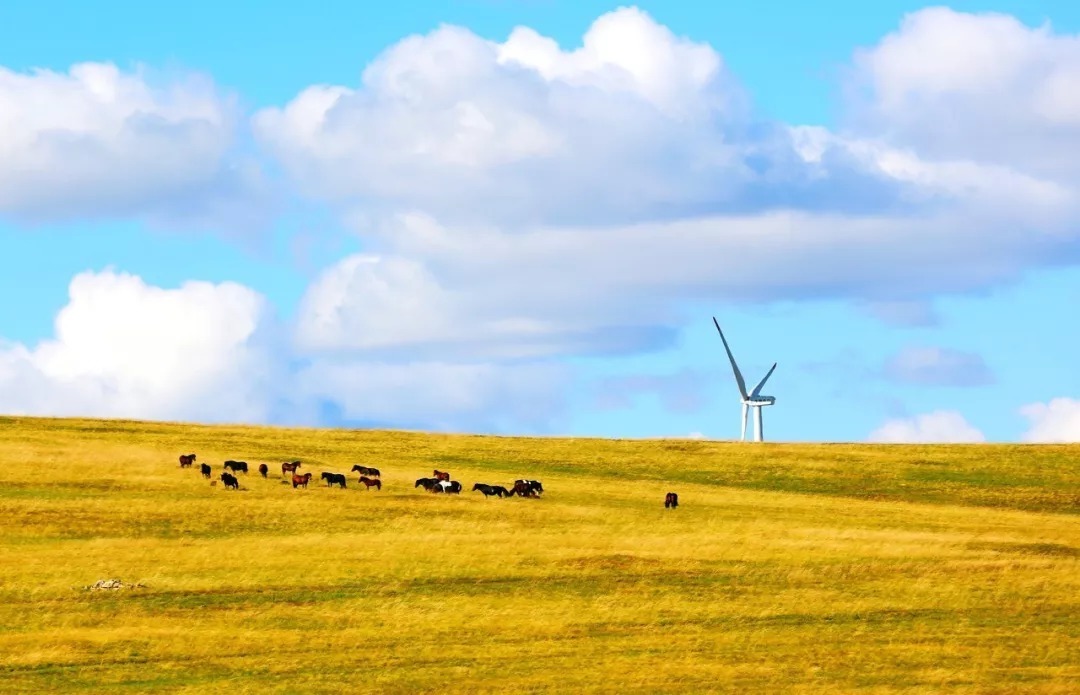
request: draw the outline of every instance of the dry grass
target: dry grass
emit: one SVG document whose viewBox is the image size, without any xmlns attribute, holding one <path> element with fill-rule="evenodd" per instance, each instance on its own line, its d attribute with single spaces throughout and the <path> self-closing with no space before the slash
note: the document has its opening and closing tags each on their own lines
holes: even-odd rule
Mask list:
<svg viewBox="0 0 1080 695">
<path fill-rule="evenodd" d="M 113 692 L 725 692 L 1077 692 L 1080 662 L 1080 447 L 800 445 L 507 438 L 1 418 L 0 452 L 5 467 L 0 503 L 6 531 L 0 547 L 0 690 Z M 303 470 L 347 472 L 354 462 L 382 468 L 384 491 L 326 489 L 315 480 L 307 491 L 280 484 L 280 462 L 303 459 Z M 242 475 L 240 493 L 209 485 L 195 469 L 180 470 L 176 457 L 193 450 L 217 472 L 226 457 L 271 464 L 270 479 Z M 544 480 L 543 499 L 492 500 L 468 491 L 476 481 L 506 485 L 519 476 Z M 467 489 L 459 498 L 414 490 L 414 479 L 447 468 Z M 80 588 L 109 576 L 146 584 L 143 590 L 89 593 Z M 669 489 L 680 493 L 679 510 L 662 508 Z"/>
</svg>

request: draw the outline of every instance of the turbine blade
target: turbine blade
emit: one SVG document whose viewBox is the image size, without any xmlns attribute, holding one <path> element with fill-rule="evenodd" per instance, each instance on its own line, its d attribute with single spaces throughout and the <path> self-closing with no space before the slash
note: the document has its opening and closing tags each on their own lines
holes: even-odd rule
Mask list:
<svg viewBox="0 0 1080 695">
<path fill-rule="evenodd" d="M 739 369 L 723 334 L 715 317 L 713 317 L 714 324 L 718 330 L 731 364 L 737 384 L 741 394 L 744 399 L 748 398 L 745 383 L 742 375 Z"/>
<path fill-rule="evenodd" d="M 773 365 L 765 376 L 757 385 L 753 390 L 750 395 L 752 397 L 757 397 L 764 385 L 775 369 L 778 363 L 774 363 Z"/>
</svg>

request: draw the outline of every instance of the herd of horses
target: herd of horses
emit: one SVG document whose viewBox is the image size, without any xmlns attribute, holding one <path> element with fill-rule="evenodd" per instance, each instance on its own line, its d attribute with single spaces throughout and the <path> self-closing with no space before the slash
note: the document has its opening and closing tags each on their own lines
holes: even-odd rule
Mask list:
<svg viewBox="0 0 1080 695">
<path fill-rule="evenodd" d="M 528 479 L 517 479 L 510 488 L 482 483 L 474 483 L 472 490 L 481 492 L 486 497 L 508 498 L 516 496 L 536 498 L 544 492 L 541 481 Z M 460 482 L 451 480 L 448 472 L 435 469 L 432 477 L 418 478 L 413 489 L 422 487 L 431 493 L 460 494 L 464 488 Z M 293 488 L 307 488 L 312 476 L 310 472 L 301 474 L 296 471 L 302 466 L 301 460 L 281 463 L 282 484 L 291 483 Z M 226 460 L 219 478 L 226 489 L 239 490 L 239 481 L 235 473 L 248 473 L 248 465 L 246 461 Z M 352 466 L 351 473 L 360 473 L 358 481 L 369 490 L 374 487 L 378 490 L 382 489 L 381 473 L 379 469 L 356 464 Z M 323 471 L 320 476 L 328 488 L 336 485 L 343 490 L 347 487 L 347 479 L 345 474 Z M 192 467 L 196 460 L 196 453 L 181 455 L 179 459 L 181 468 Z M 667 492 L 664 504 L 665 508 L 677 508 L 679 504 L 677 493 Z M 200 469 L 202 476 L 208 479 L 212 478 L 212 467 L 202 462 Z M 257 469 L 263 478 L 268 478 L 269 468 L 267 464 L 261 463 Z M 291 481 L 285 478 L 286 474 L 291 475 Z"/>
<path fill-rule="evenodd" d="M 475 483 L 471 491 L 480 491 L 485 497 L 494 496 L 501 498 L 515 497 L 539 497 L 544 491 L 541 481 L 529 479 L 517 479 L 510 488 L 482 483 Z M 463 487 L 460 481 L 451 480 L 449 472 L 434 469 L 432 477 L 416 479 L 414 489 L 422 487 L 430 493 L 461 494 Z M 307 488 L 313 473 L 298 473 L 302 461 L 294 461 L 281 463 L 282 484 L 291 483 L 293 488 Z M 225 488 L 239 490 L 238 473 L 248 474 L 249 469 L 246 461 L 226 460 L 219 478 Z M 360 474 L 358 481 L 368 489 L 375 487 L 377 491 L 382 489 L 381 473 L 379 469 L 358 464 L 353 466 L 350 472 Z M 347 488 L 347 478 L 345 474 L 323 471 L 319 477 L 330 487 L 337 486 L 342 489 Z M 197 457 L 195 453 L 179 456 L 180 468 L 193 467 Z M 203 463 L 199 467 L 202 477 L 212 479 L 213 472 L 210 465 Z M 264 478 L 268 478 L 269 466 L 262 462 L 258 467 L 259 474 Z M 290 475 L 292 480 L 286 479 L 286 475 Z"/>
</svg>

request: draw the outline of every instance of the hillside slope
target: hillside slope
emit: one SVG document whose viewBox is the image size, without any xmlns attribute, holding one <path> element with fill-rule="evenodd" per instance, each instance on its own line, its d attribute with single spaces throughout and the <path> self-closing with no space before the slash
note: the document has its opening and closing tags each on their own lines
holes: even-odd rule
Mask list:
<svg viewBox="0 0 1080 695">
<path fill-rule="evenodd" d="M 1075 692 L 1080 667 L 1080 446 L 937 446 L 815 445 L 440 436 L 413 433 L 194 426 L 138 422 L 0 418 L 0 508 L 5 524 L 0 556 L 0 690 L 123 692 L 536 692 L 823 692 Z M 542 479 L 546 493 L 539 499 L 497 499 L 469 491 L 475 481 L 509 486 L 519 476 Z M 354 462 L 382 469 L 383 491 L 364 490 L 350 473 L 348 490 L 328 489 L 317 480 L 321 470 L 347 473 Z M 212 463 L 215 479 L 229 457 L 252 465 L 236 493 L 201 478 L 198 463 Z M 412 485 L 435 468 L 448 471 L 466 487 L 460 496 L 432 495 Z M 282 483 L 279 463 L 298 459 L 315 477 L 307 491 Z M 113 576 L 145 587 L 92 593 L 82 587 Z M 179 454 L 198 454 L 194 468 L 180 469 Z M 679 493 L 679 509 L 662 506 L 667 491 Z M 271 465 L 265 481 L 254 470 L 260 461 Z"/>
</svg>

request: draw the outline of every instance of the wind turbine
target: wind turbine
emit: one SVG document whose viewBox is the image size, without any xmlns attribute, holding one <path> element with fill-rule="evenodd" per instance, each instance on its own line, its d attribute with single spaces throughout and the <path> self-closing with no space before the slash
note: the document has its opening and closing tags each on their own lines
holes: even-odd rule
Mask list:
<svg viewBox="0 0 1080 695">
<path fill-rule="evenodd" d="M 767 373 L 748 395 L 745 382 L 724 336 L 715 317 L 712 318 L 722 340 L 731 364 L 742 399 L 742 423 L 741 440 L 745 441 L 746 437 L 747 420 L 750 408 L 755 408 L 755 434 L 754 441 L 763 441 L 762 407 L 773 405 L 776 399 L 771 396 L 760 395 L 760 391 L 777 366 L 775 362 Z"/>
</svg>

